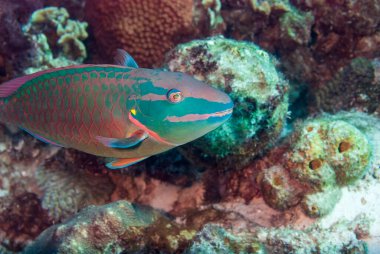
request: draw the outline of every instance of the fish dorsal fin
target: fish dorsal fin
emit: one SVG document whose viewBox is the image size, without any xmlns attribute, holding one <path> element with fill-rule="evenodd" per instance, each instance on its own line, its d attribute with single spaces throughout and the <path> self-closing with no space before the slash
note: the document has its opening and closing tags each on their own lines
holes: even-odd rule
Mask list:
<svg viewBox="0 0 380 254">
<path fill-rule="evenodd" d="M 131 55 L 126 52 L 125 50 L 121 49 L 117 49 L 114 58 L 115 64 L 119 65 L 124 66 L 135 68 L 139 68 L 136 62 Z"/>
<path fill-rule="evenodd" d="M 50 69 L 34 73 L 20 77 L 10 80 L 0 85 L 0 98 L 4 98 L 10 96 L 16 92 L 19 88 L 29 81 L 37 77 L 47 73 L 50 73 L 56 70 L 65 69 L 70 67 L 61 67 L 63 68 Z"/>
<path fill-rule="evenodd" d="M 0 98 L 4 98 L 9 96 L 13 94 L 24 84 L 29 81 L 38 76 L 38 75 L 39 74 L 36 73 L 28 75 L 13 79 L 4 83 L 0 85 Z"/>
</svg>

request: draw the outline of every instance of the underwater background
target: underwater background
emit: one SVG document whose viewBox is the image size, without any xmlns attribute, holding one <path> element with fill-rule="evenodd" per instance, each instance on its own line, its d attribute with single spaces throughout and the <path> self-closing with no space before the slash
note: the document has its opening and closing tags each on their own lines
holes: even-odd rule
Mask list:
<svg viewBox="0 0 380 254">
<path fill-rule="evenodd" d="M 47 69 L 85 63 L 96 64 L 112 64 L 115 49 L 126 49 L 141 67 L 183 72 L 229 94 L 235 105 L 232 117 L 223 125 L 199 139 L 121 170 L 106 169 L 103 158 L 74 150 L 49 145 L 14 127 L 4 124 L 0 128 L 0 253 L 257 253 L 321 253 L 325 254 L 344 253 L 380 253 L 380 0 L 93 0 L 0 0 L 0 83 L 28 74 Z"/>
</svg>

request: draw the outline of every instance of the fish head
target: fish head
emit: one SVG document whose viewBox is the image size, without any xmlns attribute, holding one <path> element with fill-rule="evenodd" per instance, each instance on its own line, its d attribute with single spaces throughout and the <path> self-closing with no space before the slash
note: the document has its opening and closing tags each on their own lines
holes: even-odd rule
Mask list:
<svg viewBox="0 0 380 254">
<path fill-rule="evenodd" d="M 141 73 L 135 75 L 146 78 L 149 82 L 141 83 L 139 87 L 139 94 L 136 99 L 136 107 L 131 110 L 129 117 L 132 122 L 149 133 L 152 138 L 164 143 L 175 146 L 189 142 L 202 136 L 218 127 L 230 118 L 233 110 L 233 103 L 230 97 L 225 93 L 184 73 L 142 69 L 138 69 Z"/>
</svg>

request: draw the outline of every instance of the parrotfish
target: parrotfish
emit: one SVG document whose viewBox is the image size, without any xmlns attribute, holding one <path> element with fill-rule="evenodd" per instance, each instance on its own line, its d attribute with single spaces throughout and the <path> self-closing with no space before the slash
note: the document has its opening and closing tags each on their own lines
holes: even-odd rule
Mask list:
<svg viewBox="0 0 380 254">
<path fill-rule="evenodd" d="M 14 79 L 0 85 L 0 117 L 1 121 L 15 125 L 42 141 L 55 145 L 72 148 L 94 155 L 111 158 L 106 166 L 112 169 L 122 168 L 138 162 L 152 155 L 160 153 L 198 138 L 218 127 L 230 118 L 233 108 L 233 103 L 227 94 L 183 73 L 151 69 L 140 68 L 129 54 L 123 50 L 117 50 L 115 65 L 77 65 L 46 70 Z"/>
</svg>

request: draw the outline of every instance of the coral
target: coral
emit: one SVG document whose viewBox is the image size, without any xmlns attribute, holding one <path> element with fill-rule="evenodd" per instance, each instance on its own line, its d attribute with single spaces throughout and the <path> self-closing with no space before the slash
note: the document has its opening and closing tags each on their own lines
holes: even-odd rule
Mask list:
<svg viewBox="0 0 380 254">
<path fill-rule="evenodd" d="M 335 116 L 324 115 L 318 118 L 308 120 L 296 128 L 294 132 L 288 141 L 289 147 L 278 162 L 284 166 L 273 166 L 264 170 L 263 177 L 261 181 L 261 192 L 268 205 L 279 210 L 285 210 L 300 204 L 306 214 L 311 217 L 321 217 L 330 213 L 340 198 L 340 187 L 352 184 L 363 176 L 371 166 L 373 147 L 366 132 L 359 129 L 349 122 L 339 119 L 339 115 Z M 340 114 L 344 116 L 345 112 Z"/>
<path fill-rule="evenodd" d="M 124 243 L 118 239 L 124 236 L 125 240 L 129 239 L 129 243 L 133 243 L 131 240 L 135 241 L 133 246 L 126 246 L 131 249 L 140 245 L 137 236 L 143 237 L 144 228 L 151 224 L 154 220 L 152 212 L 144 210 L 124 201 L 121 201 L 100 207 L 95 207 L 91 206 L 85 209 L 63 224 L 53 226 L 42 233 L 33 244 L 27 247 L 24 253 L 33 253 L 33 254 L 50 252 L 53 253 L 75 253 L 79 251 L 82 253 L 103 253 L 112 251 L 120 253 L 123 249 L 120 245 Z M 54 239 L 60 239 L 59 241 Z"/>
<path fill-rule="evenodd" d="M 179 224 L 162 215 L 157 211 L 147 207 L 140 206 L 124 201 L 120 201 L 97 207 L 93 206 L 86 208 L 70 219 L 61 224 L 55 225 L 46 230 L 31 244 L 23 252 L 36 254 L 41 253 L 106 253 L 110 252 L 125 253 L 176 253 L 255 253 L 259 254 L 270 253 L 312 253 L 316 252 L 329 254 L 356 251 L 355 253 L 366 253 L 366 244 L 362 239 L 368 236 L 370 220 L 367 216 L 359 216 L 349 221 L 343 220 L 325 228 L 317 224 L 302 230 L 289 227 L 281 228 L 268 228 L 257 226 L 249 230 L 233 229 L 228 229 L 223 225 L 214 225 L 208 223 L 194 227 L 194 223 Z M 232 215 L 226 215 L 219 218 L 221 224 Z M 198 214 L 201 218 L 211 220 L 206 214 Z"/>
<path fill-rule="evenodd" d="M 63 7 L 66 9 L 67 9 L 71 16 L 75 18 L 76 19 L 83 20 L 84 16 L 85 1 L 79 0 L 62 0 L 58 2 L 54 0 L 45 0 L 44 3 L 45 6 L 52 6 L 59 7 Z"/>
<path fill-rule="evenodd" d="M 192 164 L 187 160 L 183 156 L 177 149 L 173 149 L 164 153 L 147 159 L 144 163 L 139 165 L 144 167 L 144 169 L 149 177 L 153 178 L 179 186 L 188 187 L 197 181 L 201 176 L 201 172 L 205 170 Z M 139 167 L 138 171 L 142 171 Z"/>
<path fill-rule="evenodd" d="M 62 150 L 54 157 L 44 163 L 36 172 L 36 177 L 41 188 L 44 194 L 42 200 L 42 206 L 48 210 L 49 216 L 57 221 L 70 217 L 81 209 L 89 205 L 105 204 L 109 199 L 114 187 L 107 175 L 100 172 L 98 173 L 91 172 L 91 168 L 102 168 L 101 164 L 96 162 L 96 158 L 94 157 L 72 151 L 66 151 Z"/>
<path fill-rule="evenodd" d="M 307 45 L 310 40 L 310 32 L 314 19 L 313 15 L 309 12 L 304 12 L 296 8 L 287 0 L 262 1 L 252 0 L 245 0 L 236 2 L 228 1 L 222 5 L 225 9 L 223 17 L 227 24 L 227 35 L 240 39 L 250 40 L 258 44 L 264 48 L 273 52 L 278 48 L 282 48 L 291 49 L 300 46 Z"/>
<path fill-rule="evenodd" d="M 369 218 L 361 216 L 356 218 L 352 221 L 342 221 L 333 225 L 329 228 L 321 228 L 317 225 L 311 227 L 303 231 L 290 228 L 259 229 L 257 233 L 257 237 L 267 248 L 269 253 L 287 254 L 304 253 L 338 254 L 341 253 L 367 253 L 367 245 L 365 241 L 361 240 L 361 235 L 357 233 L 353 230 L 361 225 L 365 225 L 369 223 Z"/>
<path fill-rule="evenodd" d="M 197 40 L 180 45 L 170 52 L 166 60 L 166 68 L 172 71 L 178 71 L 187 73 L 205 82 L 229 93 L 235 104 L 232 119 L 214 131 L 182 148 L 187 157 L 210 166 L 217 161 L 226 168 L 240 168 L 245 165 L 256 155 L 263 151 L 272 141 L 276 140 L 282 129 L 287 113 L 287 83 L 275 68 L 276 62 L 270 55 L 253 44 L 226 39 L 222 37 L 214 37 L 204 40 Z"/>
<path fill-rule="evenodd" d="M 264 171 L 264 176 L 261 182 L 261 191 L 266 202 L 270 206 L 280 210 L 285 210 L 298 204 L 302 197 L 302 189 L 298 188 L 297 184 L 291 182 L 291 179 L 284 168 L 274 166 Z"/>
<path fill-rule="evenodd" d="M 59 67 L 81 63 L 87 56 L 86 48 L 83 42 L 88 36 L 86 29 L 88 23 L 76 21 L 69 19 L 69 15 L 66 9 L 54 7 L 49 7 L 38 10 L 33 13 L 28 23 L 23 28 L 24 34 L 33 42 L 37 52 L 34 62 L 34 66 L 25 70 L 26 74 L 54 67 Z"/>
<path fill-rule="evenodd" d="M 302 201 L 301 205 L 305 213 L 310 217 L 320 217 L 324 216 L 328 214 L 332 211 L 336 204 L 339 200 L 341 196 L 341 192 L 339 188 L 333 187 L 329 187 L 322 191 L 305 195 Z"/>
<path fill-rule="evenodd" d="M 307 47 L 301 47 L 296 50 L 299 52 L 283 52 L 283 59 L 286 61 L 283 66 L 287 73 L 291 74 L 297 81 L 310 83 L 314 89 L 318 89 L 324 86 L 326 82 L 332 79 L 340 68 L 347 66 L 353 58 L 364 56 L 370 58 L 379 57 L 378 47 L 373 45 L 377 41 L 380 24 L 380 6 L 377 1 L 365 0 L 352 2 L 348 1 L 325 1 L 317 2 L 293 1 L 294 5 L 303 10 L 310 10 L 315 18 L 310 34 L 312 34 L 312 39 Z M 293 68 L 297 64 L 305 72 L 294 73 Z"/>
<path fill-rule="evenodd" d="M 8 253 L 1 248 L 11 251 L 19 251 L 23 249 L 25 245 L 39 235 L 44 229 L 52 224 L 52 222 L 47 213 L 43 208 L 39 197 L 40 193 L 37 183 L 34 177 L 35 170 L 42 161 L 54 155 L 57 149 L 49 147 L 38 141 L 29 135 L 18 132 L 11 132 L 2 125 L 0 128 L 0 223 L 0 253 Z"/>
<path fill-rule="evenodd" d="M 352 125 L 343 121 L 329 119 L 329 117 L 324 117 L 307 122 L 296 132 L 299 136 L 297 141 L 293 143 L 293 148 L 288 155 L 290 165 L 289 166 L 291 175 L 306 185 L 313 185 L 315 189 L 333 185 L 337 182 L 342 185 L 349 184 L 363 176 L 365 172 L 369 167 L 372 149 L 367 137 L 362 132 Z"/>
<path fill-rule="evenodd" d="M 191 246 L 186 250 L 185 254 L 210 253 L 221 254 L 225 253 L 254 254 L 265 254 L 266 252 L 265 247 L 259 242 L 255 238 L 248 234 L 233 234 L 227 231 L 223 228 L 211 224 L 207 224 L 196 236 L 193 240 Z"/>
<path fill-rule="evenodd" d="M 295 96 L 291 100 L 296 99 L 300 92 L 304 90 L 301 96 L 311 91 L 311 100 L 303 100 L 305 104 L 309 104 L 321 88 L 331 100 L 327 99 L 326 103 L 337 112 L 342 109 L 361 108 L 372 110 L 376 103 L 372 98 L 377 96 L 376 92 L 370 97 L 367 92 L 371 89 L 377 90 L 373 83 L 366 89 L 364 84 L 357 87 L 353 85 L 340 83 L 337 88 L 332 88 L 332 82 L 336 84 L 336 72 L 343 68 L 348 71 L 351 60 L 358 57 L 365 57 L 371 59 L 379 56 L 380 5 L 378 1 L 365 0 L 355 1 L 318 1 L 278 0 L 264 1 L 248 0 L 232 1 L 224 0 L 222 4 L 222 15 L 226 25 L 226 35 L 235 39 L 251 41 L 279 57 L 281 69 L 292 84 L 291 88 L 296 92 L 291 91 Z M 347 98 L 342 98 L 341 102 L 334 108 L 334 91 L 344 90 L 346 86 L 352 91 Z M 313 108 L 313 111 L 326 110 L 322 94 L 317 94 L 317 99 L 322 101 L 322 108 Z M 355 95 L 358 90 L 365 93 Z M 328 87 L 324 88 L 327 83 Z"/>
<path fill-rule="evenodd" d="M 30 14 L 35 10 L 42 7 L 41 1 L 32 1 L 22 0 L 18 1 L 6 0 L 0 1 L 0 35 L 1 33 L 0 42 L 0 83 L 8 80 L 20 73 L 22 69 L 29 65 L 31 60 L 28 56 L 28 54 L 32 53 L 31 44 L 23 34 L 20 26 L 20 22 L 26 22 Z"/>
<path fill-rule="evenodd" d="M 1 239 L 0 252 L 4 253 L 1 249 L 2 246 L 10 251 L 19 251 L 23 249 L 28 241 L 34 239 L 46 228 L 52 224 L 45 210 L 44 211 L 36 194 L 28 192 L 24 193 L 11 199 L 2 197 L 0 199 L 0 227 Z"/>
<path fill-rule="evenodd" d="M 176 41 L 182 36 L 188 36 L 192 30 L 192 16 L 193 0 L 165 0 L 155 1 L 151 0 L 145 1 L 123 0 L 112 1 L 104 0 L 97 0 L 89 3 L 86 8 L 88 20 L 93 29 L 95 38 L 98 45 L 102 50 L 103 55 L 110 59 L 117 48 L 122 48 L 128 51 L 142 67 L 148 67 L 161 62 L 166 51 L 173 47 Z M 112 11 L 112 15 L 108 14 Z"/>
<path fill-rule="evenodd" d="M 222 4 L 220 0 L 195 0 L 194 2 L 194 6 L 195 12 L 199 12 L 201 13 L 195 15 L 193 19 L 196 24 L 196 25 L 201 26 L 206 23 L 206 24 L 209 23 L 210 27 L 209 29 L 213 31 L 212 33 L 215 34 L 222 32 L 225 28 L 224 26 L 224 22 L 223 18 L 221 14 L 221 10 Z M 201 22 L 201 21 L 197 19 L 203 19 L 206 17 L 210 20 Z M 207 12 L 208 15 L 204 15 L 206 14 L 201 11 Z"/>
<path fill-rule="evenodd" d="M 121 252 L 128 253 L 139 251 L 148 253 L 151 250 L 159 250 L 163 252 L 170 253 L 178 252 L 184 249 L 185 245 L 196 235 L 194 230 L 180 228 L 176 224 L 171 222 L 157 211 L 148 208 L 135 205 L 125 201 L 118 201 L 107 205 L 96 207 L 92 206 L 88 207 L 69 220 L 65 221 L 64 224 L 55 225 L 47 229 L 38 237 L 34 243 L 27 247 L 24 253 L 31 253 L 35 254 L 48 252 L 53 253 L 97 253 Z"/>
<path fill-rule="evenodd" d="M 318 110 L 322 110 L 328 112 L 336 112 L 342 110 L 347 110 L 354 109 L 365 112 L 372 113 L 379 107 L 380 93 L 380 80 L 376 76 L 376 72 L 379 72 L 380 68 L 379 63 L 380 59 L 371 60 L 363 58 L 354 58 L 348 65 L 341 68 L 335 75 L 332 80 L 328 81 L 324 86 L 314 90 L 315 106 Z"/>
</svg>

